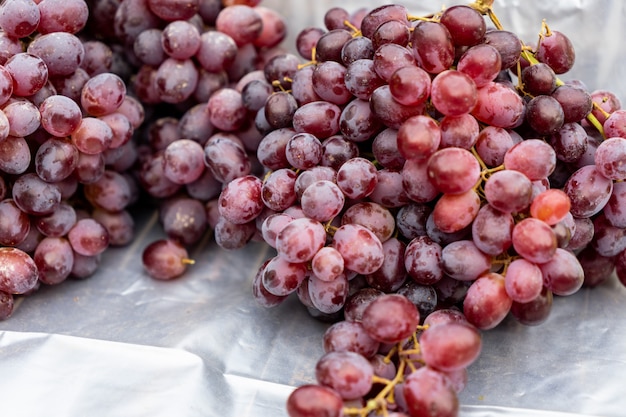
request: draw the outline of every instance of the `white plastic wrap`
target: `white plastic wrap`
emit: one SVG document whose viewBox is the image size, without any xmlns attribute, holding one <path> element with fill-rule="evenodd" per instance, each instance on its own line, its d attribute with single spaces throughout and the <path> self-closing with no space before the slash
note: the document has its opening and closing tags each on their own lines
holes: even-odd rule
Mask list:
<svg viewBox="0 0 626 417">
<path fill-rule="evenodd" d="M 171 282 L 158 282 L 146 276 L 141 267 L 141 252 L 148 243 L 163 235 L 154 212 L 146 211 L 138 219 L 136 240 L 130 247 L 108 250 L 96 275 L 84 281 L 67 281 L 59 286 L 42 288 L 35 296 L 22 299 L 11 318 L 0 323 L 0 415 L 15 417 L 53 416 L 57 417 L 100 416 L 148 417 L 284 417 L 286 398 L 295 386 L 314 381 L 314 364 L 322 354 L 321 337 L 327 325 L 311 318 L 295 297 L 270 310 L 257 306 L 251 296 L 251 282 L 258 265 L 271 253 L 263 244 L 254 244 L 234 253 L 220 249 L 209 237 L 190 255 L 197 261 L 186 276 Z M 626 368 L 626 291 L 614 277 L 598 288 L 583 289 L 573 296 L 556 299 L 548 322 L 536 327 L 524 327 L 511 319 L 484 334 L 484 349 L 478 361 L 470 367 L 468 387 L 461 395 L 463 417 L 528 416 L 589 416 L 620 417 L 625 415 L 624 377 Z M 590 89 L 607 88 L 626 98 L 623 32 L 626 4 L 620 1 L 568 0 L 558 1 L 498 0 L 495 8 L 504 26 L 530 42 L 541 29 L 541 19 L 570 36 L 576 48 L 577 62 L 569 77 L 582 79 Z M 310 25 L 321 25 L 323 13 L 334 4 L 350 10 L 384 4 L 373 1 L 316 2 L 265 0 L 263 4 L 281 11 L 289 20 L 292 40 L 297 30 Z M 402 1 L 415 15 L 440 9 L 442 1 Z"/>
</svg>

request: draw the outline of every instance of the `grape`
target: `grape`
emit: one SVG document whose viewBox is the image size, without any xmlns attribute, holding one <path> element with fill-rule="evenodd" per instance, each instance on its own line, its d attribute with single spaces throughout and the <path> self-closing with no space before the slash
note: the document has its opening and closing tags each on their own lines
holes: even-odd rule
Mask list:
<svg viewBox="0 0 626 417">
<path fill-rule="evenodd" d="M 544 63 L 538 63 L 523 69 L 521 74 L 522 76 L 522 82 L 524 86 L 524 91 L 534 96 L 541 95 L 549 95 L 557 88 L 556 75 L 551 67 Z"/>
<path fill-rule="evenodd" d="M 150 277 L 161 280 L 168 280 L 176 278 L 182 275 L 190 262 L 186 249 L 180 244 L 168 239 L 161 239 L 151 243 L 143 249 L 142 258 L 142 265 Z"/>
<path fill-rule="evenodd" d="M 397 294 L 403 295 L 417 307 L 421 318 L 425 317 L 435 311 L 438 305 L 438 296 L 435 287 L 430 285 L 422 285 L 412 280 L 406 280 L 402 286 L 397 290 Z"/>
<path fill-rule="evenodd" d="M 321 222 L 329 221 L 338 215 L 343 208 L 345 202 L 345 198 L 340 187 L 333 182 L 326 180 L 319 180 L 308 186 L 303 192 L 300 198 L 301 206 L 304 214 L 311 219 Z"/>
<path fill-rule="evenodd" d="M 70 275 L 74 261 L 74 253 L 68 240 L 62 237 L 46 237 L 40 241 L 35 250 L 33 256 L 36 265 L 39 272 L 39 280 L 46 284 L 53 285 L 61 283 Z"/>
<path fill-rule="evenodd" d="M 516 144 L 515 140 L 507 130 L 501 127 L 489 126 L 485 126 L 478 134 L 475 145 L 476 152 L 487 167 L 496 167 L 503 164 L 506 152 Z"/>
<path fill-rule="evenodd" d="M 423 160 L 428 158 L 436 152 L 441 140 L 441 132 L 439 127 L 433 119 L 424 115 L 417 115 L 407 119 L 399 128 L 397 137 L 398 149 L 405 159 L 414 159 Z"/>
<path fill-rule="evenodd" d="M 393 43 L 388 43 L 382 45 L 375 50 L 372 60 L 373 68 L 378 77 L 388 83 L 393 74 L 401 68 L 415 66 L 415 59 L 410 49 L 404 46 Z"/>
<path fill-rule="evenodd" d="M 508 295 L 514 302 L 523 303 L 530 302 L 538 297 L 541 293 L 544 283 L 542 272 L 540 268 L 535 264 L 524 259 L 520 258 L 512 261 L 508 266 L 506 270 L 505 281 L 505 288 Z"/>
<path fill-rule="evenodd" d="M 38 108 L 41 114 L 41 126 L 49 133 L 54 136 L 61 137 L 65 137 L 71 135 L 80 125 L 82 117 L 81 109 L 75 101 L 65 96 L 55 94 L 45 99 Z"/>
<path fill-rule="evenodd" d="M 39 275 L 36 264 L 29 254 L 19 249 L 10 247 L 0 247 L 0 259 L 3 267 L 0 271 L 0 291 L 12 294 L 24 294 L 36 287 Z"/>
<path fill-rule="evenodd" d="M 345 42 L 341 50 L 341 62 L 347 67 L 356 60 L 363 59 L 372 60 L 373 58 L 375 49 L 372 42 L 369 38 L 362 36 L 353 37 Z"/>
<path fill-rule="evenodd" d="M 333 389 L 345 400 L 353 399 L 361 397 L 368 393 L 372 384 L 373 368 L 367 359 L 358 353 L 333 351 L 327 353 L 319 359 L 316 366 L 315 373 L 317 381 L 322 385 L 327 386 Z"/>
<path fill-rule="evenodd" d="M 209 223 L 214 225 L 213 227 L 214 237 L 217 244 L 223 249 L 229 250 L 240 249 L 251 240 L 256 231 L 254 220 L 246 223 L 235 223 L 231 222 L 224 217 L 220 216 L 215 223 Z"/>
<path fill-rule="evenodd" d="M 373 58 L 361 58 L 355 60 L 346 66 L 346 70 L 344 78 L 346 89 L 355 96 L 363 100 L 368 100 L 374 91 L 379 87 L 385 85 L 385 81 L 379 77 L 375 70 L 375 64 Z M 411 67 L 415 68 L 415 66 L 409 66 Z M 425 102 L 426 97 L 424 97 Z"/>
<path fill-rule="evenodd" d="M 8 174 L 21 174 L 27 171 L 31 162 L 31 152 L 26 139 L 22 137 L 14 137 L 10 136 L 0 141 L 0 172 Z"/>
<path fill-rule="evenodd" d="M 554 254 L 557 248 L 556 236 L 553 229 L 546 223 L 541 220 L 533 218 L 526 218 L 515 224 L 512 234 L 512 244 L 517 253 L 529 261 L 541 264 L 550 261 Z"/>
<path fill-rule="evenodd" d="M 506 169 L 516 170 L 519 171 L 532 181 L 539 180 L 547 177 L 554 171 L 556 164 L 556 153 L 547 143 L 539 139 L 528 139 L 516 144 L 505 153 L 503 162 Z"/>
<path fill-rule="evenodd" d="M 384 343 L 396 343 L 408 337 L 414 332 L 419 321 L 419 313 L 415 305 L 402 295 L 394 294 L 385 294 L 377 297 L 370 302 L 363 312 L 361 321 L 366 332 L 374 339 Z"/>
<path fill-rule="evenodd" d="M 547 64 L 553 69 L 556 74 L 562 74 L 570 70 L 574 64 L 575 58 L 574 48 L 568 37 L 561 32 L 557 31 L 550 31 L 550 33 L 540 37 L 535 55 L 538 60 Z"/>
<path fill-rule="evenodd" d="M 343 273 L 331 281 L 324 281 L 319 279 L 314 275 L 310 275 L 308 281 L 308 294 L 313 308 L 324 314 L 331 314 L 339 312 L 344 305 L 348 295 L 349 288 L 348 277 Z"/>
<path fill-rule="evenodd" d="M 557 248 L 552 259 L 545 263 L 539 265 L 543 276 L 544 286 L 550 290 L 553 294 L 563 296 L 572 294 L 579 290 L 583 284 L 584 278 L 584 272 L 582 267 L 575 255 L 568 251 L 560 248 Z"/>
<path fill-rule="evenodd" d="M 16 246 L 23 242 L 29 234 L 31 223 L 28 215 L 20 210 L 12 199 L 5 199 L 0 201 L 0 220 L 0 244 L 4 246 Z"/>
<path fill-rule="evenodd" d="M 615 256 L 623 250 L 626 249 L 626 229 L 616 227 L 610 224 L 610 223 L 604 214 L 600 214 L 593 219 L 594 227 L 594 236 L 591 245 L 598 254 L 605 257 L 611 257 Z"/>
<path fill-rule="evenodd" d="M 577 123 L 565 123 L 559 130 L 550 136 L 550 144 L 554 149 L 557 158 L 564 162 L 576 162 L 581 158 L 587 149 L 588 144 L 587 135 L 583 127 Z"/>
<path fill-rule="evenodd" d="M 299 174 L 296 179 L 294 186 L 294 190 L 298 198 L 300 198 L 307 187 L 313 183 L 320 180 L 325 180 L 333 182 L 336 182 L 336 171 L 330 167 L 320 166 L 316 166 L 309 170 L 304 171 Z"/>
<path fill-rule="evenodd" d="M 6 34 L 14 38 L 22 38 L 30 35 L 36 30 L 40 20 L 40 12 L 36 2 L 28 0 L 10 0 L 3 3 L 0 15 L 0 26 Z"/>
<path fill-rule="evenodd" d="M 190 58 L 196 54 L 200 47 L 201 41 L 200 34 L 197 28 L 187 21 L 177 20 L 170 23 L 164 27 L 161 33 L 161 45 L 164 52 L 169 56 L 176 59 L 184 60 Z"/>
<path fill-rule="evenodd" d="M 352 38 L 351 33 L 343 27 L 343 23 L 340 27 L 336 27 L 321 35 L 317 42 L 314 59 L 318 62 L 333 61 L 340 63 L 342 63 L 341 56 L 341 52 L 346 42 Z"/>
<path fill-rule="evenodd" d="M 3 111 L 9 126 L 8 133 L 10 136 L 25 137 L 35 133 L 40 126 L 41 116 L 40 112 L 34 104 L 27 100 L 10 100 L 8 104 L 2 109 Z"/>
<path fill-rule="evenodd" d="M 333 236 L 332 245 L 342 255 L 344 262 L 346 268 L 361 274 L 371 274 L 380 268 L 384 261 L 384 254 L 382 244 L 376 235 L 368 229 L 358 224 L 344 224 L 335 231 Z"/>
<path fill-rule="evenodd" d="M 477 88 L 472 78 L 460 71 L 454 70 L 446 70 L 437 74 L 432 81 L 431 90 L 431 102 L 439 112 L 447 116 L 458 116 L 464 114 L 468 114 L 476 105 L 478 98 Z"/>
<path fill-rule="evenodd" d="M 173 58 L 166 58 L 159 66 L 154 75 L 154 85 L 156 88 L 156 93 L 161 101 L 168 103 L 180 103 L 186 100 L 192 95 L 198 84 L 199 75 L 198 70 L 191 59 L 187 59 L 181 60 Z M 222 105 L 228 104 L 229 100 L 220 99 Z M 211 121 L 214 121 L 212 116 Z"/>
<path fill-rule="evenodd" d="M 452 417 L 458 414 L 459 406 L 459 402 L 455 392 L 447 376 L 444 374 L 428 366 L 425 366 L 418 369 L 407 376 L 404 382 L 402 390 L 403 396 L 406 402 L 410 415 L 429 417 Z"/>
<path fill-rule="evenodd" d="M 230 221 L 236 224 L 246 223 L 252 220 L 259 215 L 263 207 L 263 203 L 261 197 L 262 181 L 253 175 L 248 175 L 234 179 L 228 183 L 222 191 L 219 198 L 219 210 L 220 214 Z"/>
<path fill-rule="evenodd" d="M 40 21 L 36 31 L 41 33 L 64 32 L 75 34 L 85 27 L 87 22 L 89 13 L 88 4 L 83 0 L 43 0 L 38 3 L 40 14 Z"/>
<path fill-rule="evenodd" d="M 265 205 L 271 209 L 277 211 L 281 211 L 292 205 L 296 201 L 297 196 L 294 190 L 296 175 L 292 170 L 284 168 L 271 172 L 263 183 L 261 196 Z"/>
<path fill-rule="evenodd" d="M 404 264 L 406 271 L 413 280 L 419 284 L 428 285 L 434 284 L 443 277 L 442 258 L 442 247 L 427 236 L 419 236 L 412 239 L 407 245 L 404 254 Z"/>
<path fill-rule="evenodd" d="M 388 293 L 397 292 L 404 283 L 407 277 L 407 271 L 404 265 L 406 247 L 405 243 L 395 238 L 391 238 L 383 242 L 383 252 L 385 261 L 381 267 L 376 271 L 365 276 L 366 280 L 369 286 Z"/>
<path fill-rule="evenodd" d="M 614 182 L 613 189 L 609 200 L 603 209 L 603 213 L 611 225 L 620 228 L 626 228 L 626 213 L 623 209 L 625 203 L 624 200 L 626 197 L 626 184 L 623 182 Z"/>
<path fill-rule="evenodd" d="M 460 370 L 468 366 L 477 359 L 482 347 L 481 337 L 477 329 L 465 323 L 452 322 L 431 326 L 420 335 L 419 342 L 424 361 L 427 366 L 434 368 L 438 370 L 448 372 Z"/>
<path fill-rule="evenodd" d="M 592 103 L 598 106 L 598 109 L 594 108 L 591 112 L 597 119 L 599 123 L 604 124 L 609 115 L 618 110 L 621 109 L 621 100 L 612 92 L 600 89 L 602 90 L 596 90 L 591 93 Z"/>
<path fill-rule="evenodd" d="M 531 203 L 532 199 L 532 183 L 523 173 L 510 169 L 506 169 L 500 171 L 494 172 L 485 183 L 484 188 L 485 197 L 489 204 L 498 210 L 509 213 L 516 213 L 521 212 L 527 208 Z"/>
<path fill-rule="evenodd" d="M 93 40 L 86 40 L 82 42 L 84 53 L 84 58 L 80 63 L 79 67 L 85 70 L 91 76 L 106 72 L 111 72 L 113 63 L 113 49 L 103 41 Z"/>
<path fill-rule="evenodd" d="M 554 225 L 564 219 L 566 215 L 570 213 L 570 206 L 571 206 L 569 198 L 564 192 L 558 189 L 549 189 L 542 192 L 533 199 L 530 208 L 530 212 L 532 217 L 542 220 L 550 225 Z"/>
<path fill-rule="evenodd" d="M 12 315 L 14 307 L 14 299 L 12 295 L 6 292 L 2 291 L 0 294 L 0 320 L 4 320 L 8 319 Z"/>
<path fill-rule="evenodd" d="M 109 246 L 124 246 L 130 244 L 135 237 L 135 221 L 129 211 L 123 210 L 116 212 L 109 212 L 99 208 L 93 210 L 92 215 L 93 219 L 103 225 L 106 230 L 109 237 Z M 88 258 L 95 258 L 93 255 Z M 204 215 L 204 209 L 202 206 L 203 213 Z"/>
<path fill-rule="evenodd" d="M 441 252 L 441 268 L 446 276 L 462 281 L 473 281 L 490 269 L 492 260 L 490 256 L 480 251 L 476 245 L 470 240 L 463 239 L 452 242 L 444 246 Z"/>
<path fill-rule="evenodd" d="M 525 118 L 531 128 L 541 135 L 548 135 L 556 132 L 564 125 L 564 112 L 559 102 L 553 97 L 545 95 L 539 95 L 530 100 L 526 107 L 526 113 Z"/>
<path fill-rule="evenodd" d="M 513 302 L 511 308 L 511 315 L 519 322 L 525 325 L 533 326 L 538 325 L 546 321 L 551 311 L 553 296 L 551 291 L 544 287 L 541 292 L 540 295 L 531 301 L 526 303 Z"/>
<path fill-rule="evenodd" d="M 385 293 L 372 287 L 365 287 L 348 296 L 344 306 L 344 314 L 345 320 L 358 322 L 362 321 L 362 313 L 372 300 Z"/>
<path fill-rule="evenodd" d="M 84 58 L 85 52 L 83 44 L 78 37 L 72 34 L 63 32 L 56 32 L 42 35 L 38 37 L 28 45 L 27 52 L 36 56 L 43 60 L 48 71 L 48 76 L 63 76 L 72 74 L 80 65 Z"/>
<path fill-rule="evenodd" d="M 470 46 L 475 45 L 483 41 L 486 30 L 486 24 L 481 14 L 471 7 L 461 5 L 447 8 L 442 14 L 439 21 L 448 29 L 455 45 Z"/>
<path fill-rule="evenodd" d="M 467 227 L 469 227 L 475 218 L 480 208 L 480 199 L 475 190 L 471 189 L 461 194 L 443 194 L 436 203 L 432 213 L 433 222 L 439 230 L 445 233 L 451 233 L 458 232 Z"/>
<path fill-rule="evenodd" d="M 368 101 L 359 99 L 354 99 L 346 105 L 340 116 L 340 131 L 346 139 L 357 143 L 366 141 L 381 130 L 381 124 L 372 112 Z"/>
<path fill-rule="evenodd" d="M 375 167 L 371 162 L 364 158 L 357 157 L 348 160 L 343 164 L 339 168 L 337 172 L 337 184 L 341 190 L 348 198 L 356 200 L 369 196 L 373 192 L 378 180 L 377 171 Z"/>
<path fill-rule="evenodd" d="M 415 27 L 412 33 L 412 45 L 413 53 L 418 64 L 421 67 L 431 74 L 438 74 L 452 66 L 454 59 L 454 48 L 453 39 L 450 32 L 443 23 L 428 21 L 420 21 Z"/>
<path fill-rule="evenodd" d="M 482 87 L 478 88 L 478 93 L 477 104 L 470 113 L 479 121 L 486 123 L 492 126 L 506 128 L 513 128 L 518 126 L 523 122 L 525 109 L 524 103 L 521 97 L 513 90 L 502 84 L 492 81 Z"/>
<path fill-rule="evenodd" d="M 395 225 L 392 213 L 386 208 L 376 203 L 367 201 L 363 201 L 354 204 L 347 208 L 343 213 L 341 217 L 341 224 L 359 224 L 371 230 L 377 237 L 383 243 L 390 239 L 394 232 Z"/>
<path fill-rule="evenodd" d="M 462 148 L 452 147 L 448 147 L 437 151 L 430 156 L 427 165 L 427 172 L 428 178 L 440 192 L 448 194 L 461 194 L 466 192 L 476 185 L 480 177 L 480 167 L 476 159 L 471 152 Z"/>
<path fill-rule="evenodd" d="M 343 401 L 341 396 L 333 389 L 325 386 L 313 384 L 307 384 L 296 388 L 289 396 L 286 403 L 287 411 L 290 417 L 307 417 L 314 416 L 341 417 L 343 414 Z"/>
<path fill-rule="evenodd" d="M 320 139 L 325 139 L 339 132 L 339 122 L 341 114 L 341 109 L 335 104 L 323 101 L 315 101 L 303 105 L 296 110 L 293 116 L 293 128 L 299 133 L 308 133 L 313 135 Z"/>
<path fill-rule="evenodd" d="M 404 105 L 394 99 L 390 91 L 389 85 L 382 85 L 373 91 L 370 98 L 370 104 L 373 114 L 380 119 L 381 122 L 389 128 L 398 129 L 403 125 L 405 121 L 413 116 L 423 115 L 424 111 L 424 104 L 411 106 Z"/>
<path fill-rule="evenodd" d="M 502 59 L 500 54 L 496 48 L 486 43 L 480 43 L 467 49 L 459 59 L 457 66 L 457 70 L 465 74 L 470 77 L 478 88 L 482 87 L 495 80 L 502 68 Z"/>
<path fill-rule="evenodd" d="M 352 99 L 352 95 L 347 88 L 345 81 L 346 68 L 340 63 L 333 61 L 325 61 L 317 64 L 312 74 L 312 85 L 315 92 L 321 99 L 337 105 L 341 105 L 345 104 Z"/>
<path fill-rule="evenodd" d="M 108 233 L 102 224 L 91 218 L 82 218 L 77 221 L 68 232 L 67 238 L 74 251 L 85 256 L 94 256 L 103 253 L 109 245 L 109 238 Z"/>
<path fill-rule="evenodd" d="M 77 217 L 75 209 L 68 203 L 62 200 L 55 210 L 50 214 L 43 216 L 38 216 L 35 222 L 36 227 L 43 235 L 53 237 L 60 237 L 65 236 L 74 225 L 76 223 Z"/>
<path fill-rule="evenodd" d="M 564 113 L 564 122 L 567 123 L 578 122 L 587 117 L 591 112 L 593 108 L 593 103 L 591 94 L 584 89 L 571 85 L 565 84 L 556 88 L 556 90 L 550 95 L 560 103 Z"/>
<path fill-rule="evenodd" d="M 286 296 L 295 291 L 299 287 L 306 276 L 307 272 L 306 264 L 298 262 L 290 262 L 279 256 L 275 256 L 264 266 L 261 279 L 262 286 L 270 293 L 276 296 Z"/>
<path fill-rule="evenodd" d="M 164 231 L 169 238 L 177 241 L 188 247 L 198 242 L 204 234 L 207 225 L 206 212 L 203 204 L 199 201 L 191 198 L 183 197 L 178 197 L 160 209 L 160 216 Z"/>
<path fill-rule="evenodd" d="M 472 224 L 472 239 L 477 248 L 482 252 L 488 255 L 495 256 L 506 252 L 512 243 L 511 239 L 511 235 L 514 225 L 514 219 L 511 213 L 507 213 L 499 210 L 487 203 L 480 208 Z"/>
<path fill-rule="evenodd" d="M 590 217 L 602 210 L 610 198 L 614 182 L 602 175 L 596 166 L 592 165 L 587 165 L 576 170 L 567 181 L 563 189 L 570 199 L 571 203 L 571 208 L 570 210 L 575 217 Z"/>
<path fill-rule="evenodd" d="M 622 180 L 626 179 L 626 171 L 623 166 L 623 161 L 626 154 L 626 139 L 621 137 L 611 137 L 603 141 L 596 150 L 594 158 L 596 169 L 605 177 L 614 180 Z"/>
<path fill-rule="evenodd" d="M 47 183 L 41 179 L 34 173 L 27 173 L 15 180 L 12 189 L 12 196 L 14 201 L 21 210 L 29 214 L 36 215 L 45 215 L 53 212 L 61 201 L 61 193 L 58 186 L 51 183 Z"/>
<path fill-rule="evenodd" d="M 340 253 L 334 248 L 330 246 L 327 246 L 320 249 L 313 257 L 311 261 L 311 269 L 314 275 L 319 279 L 323 281 L 332 281 L 344 272 L 344 260 Z M 283 214 L 279 214 L 275 216 L 286 216 Z"/>
<path fill-rule="evenodd" d="M 305 262 L 311 260 L 316 253 L 324 246 L 326 239 L 326 232 L 322 224 L 314 220 L 307 218 L 297 218 L 287 224 L 278 234 L 276 238 L 276 248 L 280 256 L 283 256 L 288 262 Z"/>
<path fill-rule="evenodd" d="M 408 12 L 406 8 L 401 5 L 390 4 L 388 5 L 380 6 L 366 12 L 362 18 L 360 28 L 364 37 L 371 38 L 377 28 L 383 23 L 390 20 L 396 20 L 405 23 L 408 27 L 408 22 L 407 18 Z"/>
<path fill-rule="evenodd" d="M 276 92 L 268 97 L 263 108 L 265 119 L 272 129 L 276 129 L 286 127 L 290 127 L 292 122 L 293 116 L 298 106 L 296 99 L 290 94 L 286 92 Z"/>
<path fill-rule="evenodd" d="M 501 274 L 491 272 L 482 275 L 470 285 L 463 303 L 463 312 L 469 322 L 478 328 L 484 330 L 493 328 L 499 324 L 506 316 L 511 308 L 512 302 L 505 289 L 505 279 Z"/>
</svg>

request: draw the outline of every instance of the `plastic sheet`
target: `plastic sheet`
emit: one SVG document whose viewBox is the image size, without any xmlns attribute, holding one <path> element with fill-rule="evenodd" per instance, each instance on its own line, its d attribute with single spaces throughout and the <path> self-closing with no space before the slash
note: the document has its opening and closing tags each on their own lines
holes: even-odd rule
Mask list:
<svg viewBox="0 0 626 417">
<path fill-rule="evenodd" d="M 0 414 L 13 417 L 55 416 L 194 417 L 286 417 L 284 402 L 294 387 L 314 380 L 314 365 L 322 353 L 321 336 L 328 324 L 313 320 L 294 297 L 272 310 L 257 306 L 251 296 L 251 282 L 257 267 L 270 253 L 266 246 L 256 243 L 234 253 L 218 248 L 210 235 L 191 253 L 196 262 L 187 275 L 173 282 L 158 282 L 143 274 L 140 259 L 144 246 L 163 235 L 154 212 L 148 210 L 138 214 L 137 237 L 132 246 L 108 250 L 96 275 L 84 281 L 67 281 L 59 286 L 42 288 L 35 296 L 21 299 L 11 319 L 0 323 Z M 527 417 L 624 416 L 626 408 L 623 380 L 626 370 L 626 290 L 613 277 L 604 284 L 555 301 L 549 321 L 537 327 L 524 327 L 510 319 L 484 334 L 484 349 L 478 361 L 470 369 L 468 386 L 461 395 L 462 417 L 520 416 Z M 504 25 L 530 41 L 540 29 L 542 18 L 571 37 L 578 53 L 576 67 L 568 77 L 583 79 L 590 89 L 607 88 L 626 98 L 622 38 L 626 4 L 619 1 L 501 1 L 496 1 L 496 10 Z M 263 4 L 281 11 L 289 19 L 292 40 L 296 29 L 321 24 L 324 11 L 338 3 L 265 0 Z M 406 2 L 407 7 L 416 14 L 437 10 L 443 3 L 436 1 Z M 340 5 L 350 10 L 378 5 L 384 2 L 346 0 Z"/>
</svg>

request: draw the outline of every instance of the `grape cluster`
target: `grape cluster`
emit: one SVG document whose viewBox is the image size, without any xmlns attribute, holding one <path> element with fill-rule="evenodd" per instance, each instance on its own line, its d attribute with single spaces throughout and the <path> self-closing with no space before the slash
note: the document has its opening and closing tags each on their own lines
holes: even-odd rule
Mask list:
<svg viewBox="0 0 626 417">
<path fill-rule="evenodd" d="M 404 6 L 391 4 L 350 14 L 339 6 L 326 12 L 324 28 L 307 28 L 297 35 L 297 49 L 303 64 L 287 54 L 279 59 L 294 63 L 277 70 L 271 60 L 265 65 L 265 80 L 249 82 L 242 89 L 242 101 L 249 111 L 255 110 L 255 128 L 263 134 L 254 154 L 240 152 L 224 171 L 235 175 L 225 182 L 214 206 L 216 242 L 229 250 L 260 238 L 274 249 L 276 254 L 261 265 L 253 281 L 253 295 L 260 304 L 272 308 L 294 293 L 313 316 L 334 322 L 324 337 L 325 354 L 318 362 L 315 375 L 318 383 L 297 388 L 286 403 L 290 417 L 364 415 L 374 411 L 399 416 L 452 416 L 458 413 L 457 394 L 464 386 L 466 368 L 480 352 L 480 331 L 492 329 L 509 315 L 526 325 L 538 325 L 548 318 L 554 296 L 566 296 L 605 281 L 614 272 L 626 283 L 626 230 L 621 218 L 626 140 L 619 98 L 607 91 L 589 92 L 580 80 L 563 81 L 558 77 L 572 69 L 576 54 L 567 36 L 543 24 L 537 45 L 528 46 L 513 33 L 502 28 L 490 6 L 479 1 L 471 6 L 455 6 L 428 17 L 412 17 Z M 256 161 L 262 166 L 261 175 L 247 170 Z M 488 28 L 485 14 L 490 16 L 494 27 Z"/>
<path fill-rule="evenodd" d="M 40 285 L 58 285 L 69 277 L 81 279 L 92 275 L 99 265 L 101 254 L 110 246 L 128 244 L 134 236 L 134 220 L 127 208 L 136 200 L 138 185 L 129 170 L 137 157 L 132 137 L 145 119 L 143 103 L 127 93 L 127 85 L 113 64 L 111 47 L 87 35 L 89 5 L 83 0 L 48 0 L 37 2 L 30 0 L 6 0 L 0 8 L 0 41 L 2 48 L 0 69 L 0 266 L 0 320 L 12 315 L 15 295 L 33 294 Z"/>
</svg>

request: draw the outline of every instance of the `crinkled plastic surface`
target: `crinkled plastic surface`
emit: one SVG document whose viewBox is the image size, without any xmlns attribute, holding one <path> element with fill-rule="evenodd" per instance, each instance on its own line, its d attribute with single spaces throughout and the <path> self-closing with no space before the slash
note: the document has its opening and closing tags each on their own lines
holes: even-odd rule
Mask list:
<svg viewBox="0 0 626 417">
<path fill-rule="evenodd" d="M 256 242 L 239 251 L 223 251 L 208 236 L 191 254 L 196 262 L 184 277 L 167 283 L 148 278 L 141 268 L 141 252 L 148 243 L 163 236 L 155 212 L 148 210 L 138 216 L 136 241 L 130 246 L 106 251 L 97 274 L 85 281 L 71 280 L 55 287 L 45 287 L 32 297 L 22 298 L 10 319 L 0 323 L 0 415 L 15 417 L 55 416 L 194 417 L 286 417 L 284 401 L 297 385 L 314 381 L 314 365 L 322 353 L 321 336 L 328 325 L 311 318 L 295 297 L 270 310 L 256 305 L 251 294 L 252 279 L 259 264 L 272 253 L 265 245 Z M 571 297 L 556 298 L 550 318 L 541 326 L 525 327 L 508 318 L 498 328 L 484 332 L 483 353 L 469 371 L 469 384 L 461 395 L 462 417 L 529 416 L 567 417 L 580 416 L 623 417 L 626 413 L 624 378 L 626 371 L 626 289 L 613 277 L 595 289 L 583 289 Z M 582 79 L 590 89 L 607 88 L 626 98 L 623 33 L 626 4 L 620 1 L 500 1 L 496 1 L 496 11 L 505 27 L 531 40 L 541 28 L 541 19 L 570 36 L 577 50 L 577 62 L 569 77 Z M 320 1 L 314 2 L 266 0 L 262 3 L 287 15 L 292 32 L 310 25 L 321 25 L 323 13 L 338 2 Z M 403 2 L 414 15 L 439 10 L 442 1 Z M 340 5 L 350 10 L 384 4 L 372 1 L 344 1 Z"/>
</svg>

